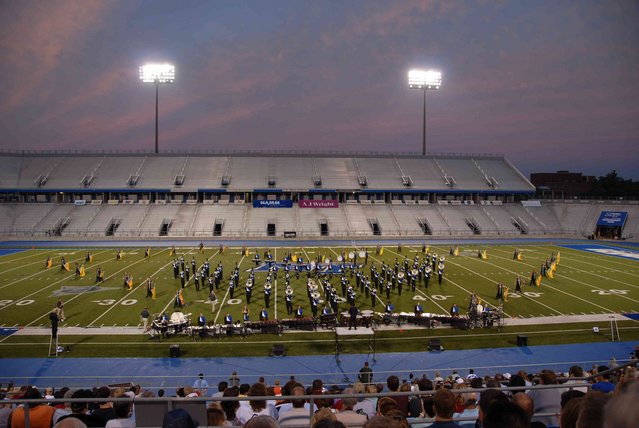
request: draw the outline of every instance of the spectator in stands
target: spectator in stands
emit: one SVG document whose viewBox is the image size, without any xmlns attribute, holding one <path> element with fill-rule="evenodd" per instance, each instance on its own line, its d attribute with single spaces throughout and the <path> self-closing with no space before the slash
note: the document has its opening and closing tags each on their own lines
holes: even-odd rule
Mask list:
<svg viewBox="0 0 639 428">
<path fill-rule="evenodd" d="M 248 405 L 241 405 L 236 414 L 237 419 L 240 424 L 245 424 L 248 420 L 262 415 L 269 416 L 273 418 L 277 418 L 277 411 L 273 405 L 267 405 L 266 400 L 261 399 L 259 400 L 250 400 Z M 267 395 L 267 387 L 262 383 L 259 382 L 252 385 L 249 390 L 247 396 L 250 397 L 263 397 Z"/>
<path fill-rule="evenodd" d="M 29 414 L 30 426 L 34 428 L 47 428 L 52 426 L 55 409 L 44 404 L 29 404 Z M 25 425 L 25 413 L 23 405 L 19 405 L 10 415 L 10 426 L 13 428 L 23 428 Z M 26 390 L 22 398 L 27 399 L 41 399 L 43 398 L 38 389 L 29 386 Z"/>
<path fill-rule="evenodd" d="M 531 428 L 546 428 L 546 425 L 541 422 L 537 421 L 531 422 L 532 418 L 534 414 L 534 401 L 528 395 L 523 392 L 519 392 L 514 394 L 512 400 L 514 404 L 518 406 L 523 410 L 527 417 L 528 422 Z"/>
<path fill-rule="evenodd" d="M 577 365 L 569 367 L 569 380 L 565 382 L 566 385 L 579 384 L 583 384 L 586 382 L 582 380 L 576 380 L 573 378 L 584 378 L 584 372 L 582 367 Z M 571 389 L 580 391 L 584 393 L 584 394 L 588 392 L 588 386 L 581 386 L 579 387 L 574 387 Z"/>
<path fill-rule="evenodd" d="M 423 400 L 422 396 L 414 396 L 409 399 L 408 405 L 409 409 L 408 416 L 414 418 L 419 417 L 423 417 L 424 411 L 423 404 Z M 417 382 L 418 391 L 422 392 L 426 391 L 430 391 L 434 390 L 432 381 L 426 378 L 420 378 Z"/>
<path fill-rule="evenodd" d="M 231 424 L 226 420 L 224 411 L 219 407 L 207 407 L 207 426 L 215 427 L 222 426 L 231 426 Z"/>
<path fill-rule="evenodd" d="M 391 398 L 397 402 L 397 407 L 404 415 L 408 415 L 408 396 L 404 395 L 405 396 L 395 396 Z M 390 392 L 399 392 L 399 387 L 400 385 L 398 376 L 392 375 L 387 378 L 387 386 Z"/>
<path fill-rule="evenodd" d="M 483 419 L 483 428 L 500 428 L 504 427 L 513 428 L 530 428 L 528 417 L 522 408 L 507 400 L 497 400 L 491 403 L 486 414 Z"/>
<path fill-rule="evenodd" d="M 244 428 L 279 428 L 277 421 L 273 417 L 266 415 L 261 415 L 253 418 L 248 421 L 244 424 Z"/>
<path fill-rule="evenodd" d="M 375 402 L 369 397 L 362 397 L 358 399 L 358 403 L 353 406 L 353 410 L 359 413 L 366 415 L 368 419 L 374 417 L 376 412 Z M 376 393 L 376 388 L 372 385 L 366 385 L 361 382 L 356 382 L 353 387 L 353 388 L 357 394 L 361 394 L 370 393 L 370 391 L 367 391 L 368 387 L 372 388 L 373 393 Z"/>
<path fill-rule="evenodd" d="M 368 416 L 362 412 L 363 413 L 359 413 L 353 410 L 353 408 L 357 402 L 357 398 L 348 397 L 344 397 L 342 400 L 342 410 L 336 414 L 337 420 L 341 422 L 347 426 L 361 426 L 368 420 Z M 346 395 L 350 395 L 355 394 L 355 390 L 352 388 L 347 388 L 342 392 Z"/>
<path fill-rule="evenodd" d="M 110 420 L 117 418 L 116 413 L 112 402 L 103 402 L 98 404 L 98 408 L 94 410 L 91 414 L 96 417 L 101 418 L 105 424 Z M 97 389 L 94 393 L 95 398 L 107 398 L 111 397 L 111 392 L 109 388 L 104 386 Z"/>
<path fill-rule="evenodd" d="M 455 397 L 453 393 L 446 389 L 440 389 L 435 392 L 433 399 L 434 403 L 433 407 L 435 412 L 435 422 L 430 427 L 449 428 L 455 428 L 461 426 L 452 420 L 455 406 Z"/>
<path fill-rule="evenodd" d="M 477 419 L 479 415 L 479 411 L 477 399 L 477 394 L 473 392 L 461 394 L 464 399 L 464 408 L 462 412 L 457 412 L 452 416 L 455 418 L 464 418 L 468 417 L 473 419 L 471 420 L 457 422 L 461 427 L 474 427 Z"/>
<path fill-rule="evenodd" d="M 136 425 L 135 420 L 132 416 L 132 402 L 118 402 L 113 405 L 113 408 L 117 418 L 111 419 L 106 423 L 105 428 L 135 428 Z"/>
<path fill-rule="evenodd" d="M 639 381 L 634 380 L 623 385 L 618 394 L 607 403 L 604 410 L 604 428 L 632 428 L 636 427 L 639 420 L 639 406 L 636 405 L 639 401 Z"/>
<path fill-rule="evenodd" d="M 389 410 L 398 408 L 397 403 L 393 398 L 389 397 L 379 397 L 377 404 L 377 416 L 385 416 Z"/>
<path fill-rule="evenodd" d="M 598 391 L 604 393 L 610 393 L 614 391 L 615 387 L 610 381 L 611 376 L 610 373 L 603 373 L 610 369 L 606 366 L 598 366 L 597 371 L 596 381 L 591 387 L 593 391 Z"/>
<path fill-rule="evenodd" d="M 562 393 L 561 398 L 561 408 L 563 409 L 567 404 L 567 403 L 573 399 L 582 397 L 586 394 L 583 392 L 575 389 L 571 389 L 566 391 Z"/>
<path fill-rule="evenodd" d="M 364 424 L 363 428 L 402 428 L 401 422 L 397 420 L 392 417 L 380 416 L 376 416 L 370 420 L 365 424 Z"/>
<path fill-rule="evenodd" d="M 182 409 L 175 409 L 168 412 L 164 415 L 162 428 L 195 428 L 199 425 L 194 422 L 191 416 L 186 410 Z"/>
<path fill-rule="evenodd" d="M 407 419 L 400 411 L 396 409 L 392 409 L 387 412 L 387 417 L 390 418 L 398 423 L 401 428 L 410 428 L 410 425 Z"/>
<path fill-rule="evenodd" d="M 553 413 L 558 415 L 561 409 L 561 394 L 566 390 L 562 388 L 555 388 L 553 389 L 540 389 L 527 391 L 527 394 L 533 399 L 535 406 L 535 413 Z M 541 385 L 554 385 L 558 384 L 555 372 L 551 370 L 542 370 L 540 375 Z M 550 416 L 535 419 L 549 426 L 557 426 L 559 421 L 557 416 Z"/>
<path fill-rule="evenodd" d="M 335 415 L 330 408 L 322 408 L 313 414 L 310 424 L 312 428 L 332 428 L 334 423 L 338 423 L 338 422 Z M 339 422 L 342 426 L 341 422 Z"/>
<path fill-rule="evenodd" d="M 585 400 L 583 397 L 578 397 L 570 400 L 562 407 L 560 415 L 560 428 L 576 428 L 577 420 L 582 407 Z"/>
<path fill-rule="evenodd" d="M 305 396 L 305 391 L 303 386 L 299 384 L 292 389 L 291 397 L 299 397 L 297 398 L 292 398 L 291 403 L 292 407 L 288 410 L 280 411 L 278 418 L 278 422 L 280 426 L 293 425 L 310 425 L 310 411 L 305 406 L 306 402 L 304 398 L 299 398 Z"/>
<path fill-rule="evenodd" d="M 89 427 L 105 427 L 105 422 L 101 418 L 88 414 L 88 402 L 72 402 L 71 407 L 72 413 L 62 417 L 58 420 L 61 421 L 70 418 L 75 418 L 86 424 Z M 94 397 L 91 391 L 86 389 L 81 389 L 74 392 L 71 396 L 71 398 L 86 399 L 92 399 Z"/>
<path fill-rule="evenodd" d="M 226 381 L 222 381 L 218 383 L 218 388 L 217 392 L 213 393 L 211 397 L 213 398 L 217 398 L 222 397 L 224 393 L 228 387 L 228 383 Z"/>
<path fill-rule="evenodd" d="M 483 420 L 487 412 L 490 405 L 495 401 L 508 401 L 508 397 L 502 392 L 496 389 L 491 388 L 485 390 L 481 392 L 479 403 L 479 409 L 478 418 L 476 426 L 481 428 L 483 425 Z"/>
<path fill-rule="evenodd" d="M 595 391 L 592 391 L 583 397 L 584 400 L 580 410 L 576 425 L 577 428 L 600 428 L 603 426 L 604 418 L 604 408 L 611 395 Z"/>
<path fill-rule="evenodd" d="M 230 422 L 230 424 L 234 426 L 240 424 L 236 417 L 236 413 L 240 406 L 240 403 L 237 401 L 221 401 L 220 405 L 226 416 L 226 420 Z M 239 391 L 237 387 L 230 387 L 225 389 L 223 393 L 223 397 L 239 397 Z"/>
</svg>

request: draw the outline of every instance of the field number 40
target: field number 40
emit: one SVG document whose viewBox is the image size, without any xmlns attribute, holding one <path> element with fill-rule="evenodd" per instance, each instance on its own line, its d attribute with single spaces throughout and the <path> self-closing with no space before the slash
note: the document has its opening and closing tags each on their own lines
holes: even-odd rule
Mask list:
<svg viewBox="0 0 639 428">
<path fill-rule="evenodd" d="M 610 289 L 608 290 L 591 290 L 591 292 L 596 293 L 599 295 L 605 296 L 612 295 L 626 295 L 628 291 L 629 290 L 614 289 Z"/>
</svg>

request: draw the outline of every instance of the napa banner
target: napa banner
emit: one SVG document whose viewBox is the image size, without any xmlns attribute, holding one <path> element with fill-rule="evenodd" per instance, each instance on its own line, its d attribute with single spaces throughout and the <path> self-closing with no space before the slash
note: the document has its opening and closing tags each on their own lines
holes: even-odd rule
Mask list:
<svg viewBox="0 0 639 428">
<path fill-rule="evenodd" d="M 623 227 L 627 219 L 627 212 L 602 211 L 599 218 L 597 222 L 597 226 L 614 227 Z"/>
<path fill-rule="evenodd" d="M 338 200 L 299 200 L 298 204 L 300 208 L 338 208 L 339 204 Z"/>
<path fill-rule="evenodd" d="M 293 204 L 292 200 L 253 200 L 253 208 L 292 208 Z"/>
</svg>

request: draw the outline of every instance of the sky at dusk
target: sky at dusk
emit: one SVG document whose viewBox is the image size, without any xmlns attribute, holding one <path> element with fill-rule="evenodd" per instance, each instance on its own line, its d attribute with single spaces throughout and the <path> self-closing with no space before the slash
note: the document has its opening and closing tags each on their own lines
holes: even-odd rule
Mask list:
<svg viewBox="0 0 639 428">
<path fill-rule="evenodd" d="M 160 87 L 160 150 L 305 150 L 421 152 L 422 124 L 422 92 L 407 87 L 407 71 L 412 68 L 433 68 L 443 71 L 442 89 L 427 93 L 427 143 L 429 152 L 502 153 L 525 174 L 568 169 L 598 176 L 615 169 L 625 178 L 639 179 L 639 2 L 634 0 L 408 1 L 294 1 L 34 0 L 0 0 L 0 150 L 84 149 L 89 150 L 153 150 L 155 93 L 153 85 L 140 83 L 137 67 L 149 61 L 169 61 L 176 65 L 176 83 Z"/>
</svg>

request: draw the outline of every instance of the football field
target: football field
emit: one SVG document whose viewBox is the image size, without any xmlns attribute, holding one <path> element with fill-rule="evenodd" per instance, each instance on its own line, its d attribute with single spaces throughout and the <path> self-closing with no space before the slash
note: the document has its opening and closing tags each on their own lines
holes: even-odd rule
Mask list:
<svg viewBox="0 0 639 428">
<path fill-rule="evenodd" d="M 393 269 L 397 260 L 401 270 L 406 257 L 411 270 L 416 257 L 419 264 L 424 260 L 423 246 L 384 245 L 381 256 L 375 247 L 247 247 L 245 254 L 240 247 L 206 247 L 200 252 L 198 247 L 177 247 L 173 255 L 171 247 L 151 247 L 149 256 L 145 258 L 145 248 L 124 248 L 118 261 L 118 248 L 69 248 L 24 250 L 0 255 L 0 327 L 26 327 L 49 326 L 49 314 L 60 298 L 64 301 L 65 318 L 60 327 L 140 326 L 140 313 L 146 306 L 152 315 L 179 310 L 192 315 L 192 321 L 202 312 L 210 323 L 222 323 L 227 312 L 236 320 L 242 320 L 242 310 L 246 302 L 245 285 L 251 270 L 256 268 L 250 308 L 250 320 L 257 321 L 260 310 L 265 306 L 264 287 L 268 268 L 263 262 L 267 250 L 280 266 L 277 278 L 272 281 L 272 293 L 268 310 L 270 319 L 293 318 L 286 312 L 283 259 L 287 254 L 303 260 L 299 279 L 291 269 L 290 276 L 294 307 L 301 306 L 305 315 L 311 315 L 305 268 L 309 261 L 323 261 L 323 269 L 337 272 L 340 255 L 347 266 L 352 262 L 362 266 L 364 258 L 350 259 L 349 255 L 368 251 L 368 263 L 359 269 L 368 277 L 373 263 L 379 271 L 384 262 Z M 639 313 L 639 261 L 635 250 L 618 249 L 597 251 L 596 245 L 566 246 L 522 243 L 518 245 L 454 245 L 456 255 L 450 255 L 451 246 L 429 245 L 429 252 L 446 257 L 442 284 L 438 284 L 436 272 L 432 277 L 427 288 L 420 281 L 414 291 L 405 281 L 401 295 L 395 286 L 388 299 L 383 288 L 373 300 L 358 288 L 348 268 L 345 273 L 356 293 L 356 304 L 360 310 L 370 309 L 381 313 L 389 299 L 397 312 L 412 312 L 416 303 L 421 302 L 426 313 L 447 314 L 454 303 L 460 306 L 462 315 L 466 313 L 471 293 L 475 293 L 485 305 L 498 306 L 497 284 L 501 282 L 509 289 L 502 308 L 506 318 L 623 313 Z M 176 291 L 182 290 L 180 278 L 174 278 L 173 261 L 182 256 L 189 269 L 194 259 L 198 271 L 206 260 L 210 263 L 212 273 L 220 263 L 223 269 L 223 277 L 216 292 L 217 304 L 211 305 L 208 284 L 195 288 L 192 273 L 182 292 L 185 307 L 174 310 Z M 560 259 L 552 278 L 544 277 L 539 286 L 529 285 L 532 271 L 540 272 L 540 265 L 559 253 Z M 230 275 L 237 264 L 240 277 L 232 299 L 228 287 Z M 340 275 L 334 273 L 329 280 L 341 296 Z M 150 277 L 155 285 L 155 298 L 147 296 L 146 282 Z M 517 274 L 522 278 L 522 293 L 514 292 Z M 104 281 L 96 284 L 96 272 L 99 267 L 104 273 Z M 348 310 L 346 299 L 340 299 L 339 312 Z M 85 276 L 75 275 L 76 263 L 84 268 Z M 69 270 L 61 269 L 62 256 L 69 264 Z M 521 251 L 522 261 L 512 257 L 516 249 Z M 125 284 L 125 274 L 133 278 L 131 287 Z M 255 263 L 255 253 L 260 255 L 262 262 Z M 87 252 L 92 253 L 92 261 L 86 261 Z M 485 251 L 486 258 L 478 257 L 479 251 Z M 46 267 L 46 259 L 51 258 L 51 267 Z M 324 306 L 322 291 L 319 309 Z"/>
</svg>

